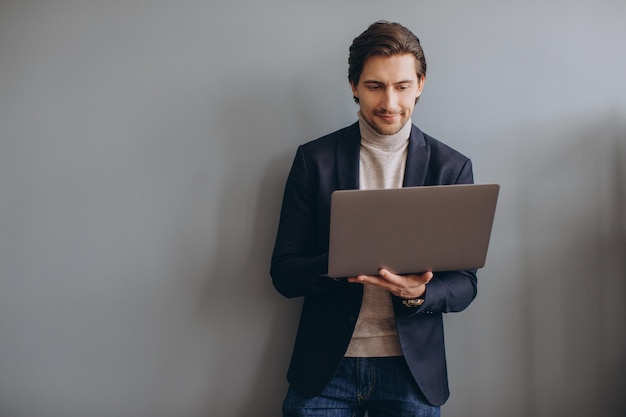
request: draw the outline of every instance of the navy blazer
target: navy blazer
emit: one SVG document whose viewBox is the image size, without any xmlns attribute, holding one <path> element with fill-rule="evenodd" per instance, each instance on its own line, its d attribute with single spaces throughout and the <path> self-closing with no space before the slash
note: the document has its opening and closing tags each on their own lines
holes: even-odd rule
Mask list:
<svg viewBox="0 0 626 417">
<path fill-rule="evenodd" d="M 349 283 L 345 280 L 335 281 L 326 277 L 328 256 L 331 193 L 338 189 L 359 189 L 360 130 L 357 122 L 350 126 L 300 146 L 297 151 L 285 188 L 279 224 L 270 271 L 275 288 L 286 297 L 304 297 L 300 321 L 288 374 L 288 380 L 292 387 L 306 398 L 319 395 L 335 373 L 345 353 L 352 336 L 361 305 L 363 290 L 362 285 Z M 396 325 L 403 353 L 414 378 L 425 397 L 433 405 L 442 405 L 449 396 L 444 340 L 442 313 L 460 311 L 466 308 L 475 297 L 477 290 L 476 270 L 437 272 L 428 285 L 423 306 L 410 308 L 403 305 L 400 298 L 392 295 Z M 403 186 L 414 186 L 473 183 L 472 161 L 453 149 L 425 134 L 413 125 L 411 130 Z"/>
</svg>

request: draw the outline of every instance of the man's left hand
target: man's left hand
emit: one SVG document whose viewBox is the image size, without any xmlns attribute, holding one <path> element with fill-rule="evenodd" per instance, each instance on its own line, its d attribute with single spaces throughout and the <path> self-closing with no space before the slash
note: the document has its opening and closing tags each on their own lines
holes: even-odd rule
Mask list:
<svg viewBox="0 0 626 417">
<path fill-rule="evenodd" d="M 434 276 L 432 271 L 427 271 L 420 274 L 398 275 L 393 273 L 386 269 L 382 268 L 379 271 L 380 275 L 375 276 L 369 275 L 361 275 L 353 277 L 349 277 L 348 281 L 352 283 L 359 283 L 367 285 L 374 285 L 385 288 L 391 292 L 392 294 L 405 299 L 411 299 L 420 297 L 425 293 L 426 285 Z"/>
</svg>

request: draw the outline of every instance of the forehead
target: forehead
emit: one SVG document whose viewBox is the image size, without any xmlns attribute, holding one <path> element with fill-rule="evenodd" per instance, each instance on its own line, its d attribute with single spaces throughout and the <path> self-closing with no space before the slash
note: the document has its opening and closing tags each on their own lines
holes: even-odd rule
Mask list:
<svg viewBox="0 0 626 417">
<path fill-rule="evenodd" d="M 383 56 L 377 55 L 369 57 L 365 62 L 360 78 L 360 82 L 375 81 L 390 83 L 394 83 L 404 81 L 417 81 L 417 59 L 411 54 L 399 54 L 401 55 Z"/>
</svg>

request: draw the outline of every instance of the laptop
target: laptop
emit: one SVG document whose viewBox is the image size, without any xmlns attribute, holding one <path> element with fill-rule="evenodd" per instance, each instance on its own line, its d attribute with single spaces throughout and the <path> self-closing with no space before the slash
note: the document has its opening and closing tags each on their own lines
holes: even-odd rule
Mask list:
<svg viewBox="0 0 626 417">
<path fill-rule="evenodd" d="M 331 210 L 328 275 L 332 277 L 347 277 L 361 274 L 376 275 L 381 267 L 398 274 L 419 273 L 427 270 L 440 271 L 482 268 L 485 264 L 499 190 L 499 184 L 464 184 L 368 190 L 336 190 L 331 197 Z"/>
</svg>

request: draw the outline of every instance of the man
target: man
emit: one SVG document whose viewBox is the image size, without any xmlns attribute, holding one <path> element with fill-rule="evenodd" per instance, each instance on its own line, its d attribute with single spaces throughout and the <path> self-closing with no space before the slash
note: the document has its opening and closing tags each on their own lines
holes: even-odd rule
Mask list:
<svg viewBox="0 0 626 417">
<path fill-rule="evenodd" d="M 392 188 L 449 184 L 473 183 L 472 162 L 456 151 L 420 131 L 411 121 L 411 115 L 424 87 L 426 68 L 425 58 L 418 38 L 403 25 L 381 21 L 373 24 L 353 41 L 349 53 L 349 80 L 355 100 L 359 106 L 357 123 L 299 147 L 287 180 L 271 267 L 271 274 L 275 288 L 286 297 L 305 297 L 288 376 L 290 385 L 283 407 L 284 416 L 362 416 L 367 410 L 369 417 L 392 416 L 439 416 L 439 408 L 449 397 L 443 333 L 442 313 L 464 310 L 475 297 L 477 289 L 476 270 L 398 275 L 382 268 L 377 276 L 362 276 L 342 278 L 327 276 L 330 199 L 332 191 L 341 189 Z"/>
</svg>

